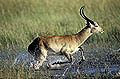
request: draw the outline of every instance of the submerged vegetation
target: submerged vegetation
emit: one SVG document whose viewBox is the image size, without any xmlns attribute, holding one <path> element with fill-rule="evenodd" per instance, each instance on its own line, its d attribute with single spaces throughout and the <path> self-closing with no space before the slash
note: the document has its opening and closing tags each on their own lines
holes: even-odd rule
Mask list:
<svg viewBox="0 0 120 79">
<path fill-rule="evenodd" d="M 41 77 L 46 79 L 47 78 L 52 78 L 52 76 L 48 75 L 43 77 L 41 72 L 42 72 L 46 74 L 48 71 L 43 72 L 43 71 L 33 74 L 32 74 L 35 70 L 27 68 L 26 70 L 23 66 L 10 67 L 8 63 L 9 63 L 7 60 L 16 58 L 14 57 L 15 53 L 17 53 L 23 49 L 27 49 L 27 47 L 34 38 L 38 36 L 49 35 L 54 35 L 73 34 L 79 32 L 85 25 L 84 18 L 83 20 L 79 14 L 79 11 L 80 7 L 84 5 L 85 7 L 85 12 L 87 16 L 98 23 L 104 29 L 104 33 L 102 34 L 95 34 L 88 39 L 84 44 L 86 48 L 96 47 L 96 49 L 99 48 L 113 48 L 117 49 L 120 48 L 120 0 L 0 0 L 0 51 L 1 55 L 0 56 L 0 78 L 11 79 L 22 79 L 26 78 L 31 79 L 38 78 L 40 79 Z M 101 77 L 97 73 L 92 75 L 90 74 L 77 74 L 66 77 L 69 78 L 91 78 L 95 79 L 102 78 L 100 79 L 105 78 L 113 77 L 111 74 L 109 77 L 105 74 Z M 8 50 L 14 54 L 6 57 L 5 56 L 10 54 L 5 51 Z M 5 62 L 1 64 L 1 58 L 8 58 L 3 61 Z M 14 60 L 9 60 L 12 61 Z"/>
</svg>

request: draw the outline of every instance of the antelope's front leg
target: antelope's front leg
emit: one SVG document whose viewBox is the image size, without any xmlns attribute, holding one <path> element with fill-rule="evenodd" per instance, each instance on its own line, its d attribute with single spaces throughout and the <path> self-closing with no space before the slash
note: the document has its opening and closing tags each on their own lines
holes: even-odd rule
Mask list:
<svg viewBox="0 0 120 79">
<path fill-rule="evenodd" d="M 85 58 L 83 54 L 84 54 L 84 51 L 82 47 L 81 48 L 80 46 L 78 51 L 81 51 L 81 54 L 82 58 L 80 62 L 79 61 L 79 65 L 86 60 L 85 59 Z"/>
</svg>

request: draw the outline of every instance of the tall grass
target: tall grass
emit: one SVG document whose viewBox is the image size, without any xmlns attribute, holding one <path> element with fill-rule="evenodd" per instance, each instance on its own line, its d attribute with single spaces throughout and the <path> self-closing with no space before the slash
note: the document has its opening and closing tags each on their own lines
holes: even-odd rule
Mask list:
<svg viewBox="0 0 120 79">
<path fill-rule="evenodd" d="M 7 49 L 16 48 L 20 48 L 18 49 L 26 48 L 33 39 L 38 36 L 43 35 L 56 35 L 71 34 L 76 33 L 81 30 L 81 28 L 85 26 L 84 21 L 79 15 L 79 8 L 84 5 L 86 6 L 85 11 L 85 12 L 87 16 L 95 21 L 97 21 L 104 29 L 104 34 L 96 35 L 92 36 L 86 43 L 87 44 L 101 45 L 101 47 L 106 46 L 111 46 L 118 47 L 120 43 L 120 4 L 119 6 L 120 2 L 119 0 L 34 0 L 0 0 L 0 48 L 9 48 Z"/>
</svg>

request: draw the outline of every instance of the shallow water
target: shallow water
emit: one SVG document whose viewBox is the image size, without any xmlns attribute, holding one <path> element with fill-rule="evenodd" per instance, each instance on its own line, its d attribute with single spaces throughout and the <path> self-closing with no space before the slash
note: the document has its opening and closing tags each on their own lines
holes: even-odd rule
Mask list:
<svg viewBox="0 0 120 79">
<path fill-rule="evenodd" d="M 68 66 L 64 67 L 59 70 L 50 70 L 50 73 L 53 75 L 57 74 L 61 74 L 67 69 L 65 68 L 69 68 L 68 72 L 69 70 L 69 72 L 74 74 L 75 73 L 77 72 L 78 73 L 95 74 L 93 73 L 105 73 L 109 74 L 113 73 L 113 74 L 117 73 L 120 69 L 120 64 L 119 62 L 115 63 L 116 61 L 120 60 L 118 56 L 118 60 L 116 56 L 116 60 L 114 60 L 115 55 L 112 53 L 112 54 L 108 51 L 97 50 L 93 51 L 94 50 L 90 51 L 85 51 L 85 53 L 86 61 L 80 65 L 76 64 L 76 62 L 77 62 L 81 60 L 80 55 L 80 53 L 77 53 L 73 55 L 75 63 L 72 66 L 69 63 Z M 9 59 L 8 57 L 9 56 L 5 55 L 2 57 L 1 55 L 0 58 L 0 64 L 3 60 L 4 59 L 2 58 L 8 58 L 8 61 L 12 62 L 11 66 L 18 65 L 24 65 L 26 67 L 33 67 L 33 64 L 37 63 L 36 62 L 32 56 L 25 50 L 20 51 L 17 55 L 16 53 L 15 58 L 14 60 L 9 60 Z M 50 58 L 49 56 L 50 64 L 52 64 L 53 62 L 60 61 L 66 61 L 67 59 L 61 56 L 60 57 L 58 56 L 51 56 Z M 44 62 L 43 65 L 43 67 L 46 67 L 47 62 Z M 67 71 L 66 74 L 68 73 Z M 110 51 L 112 52 L 114 51 Z M 5 56 L 7 56 L 7 57 L 5 57 Z M 70 65 L 71 67 L 69 67 Z M 109 53 L 106 53 L 107 52 Z"/>
</svg>

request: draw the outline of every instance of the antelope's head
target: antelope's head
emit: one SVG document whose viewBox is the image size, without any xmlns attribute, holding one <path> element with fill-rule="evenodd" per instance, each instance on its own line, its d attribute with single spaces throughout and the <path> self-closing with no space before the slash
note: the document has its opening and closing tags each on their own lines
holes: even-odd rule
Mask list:
<svg viewBox="0 0 120 79">
<path fill-rule="evenodd" d="M 80 9 L 80 14 L 82 17 L 82 18 L 86 20 L 87 26 L 87 27 L 91 29 L 91 33 L 103 33 L 104 32 L 102 28 L 103 27 L 101 27 L 95 22 L 91 20 L 85 15 L 83 9 L 84 11 L 84 7 L 83 5 Z"/>
</svg>

